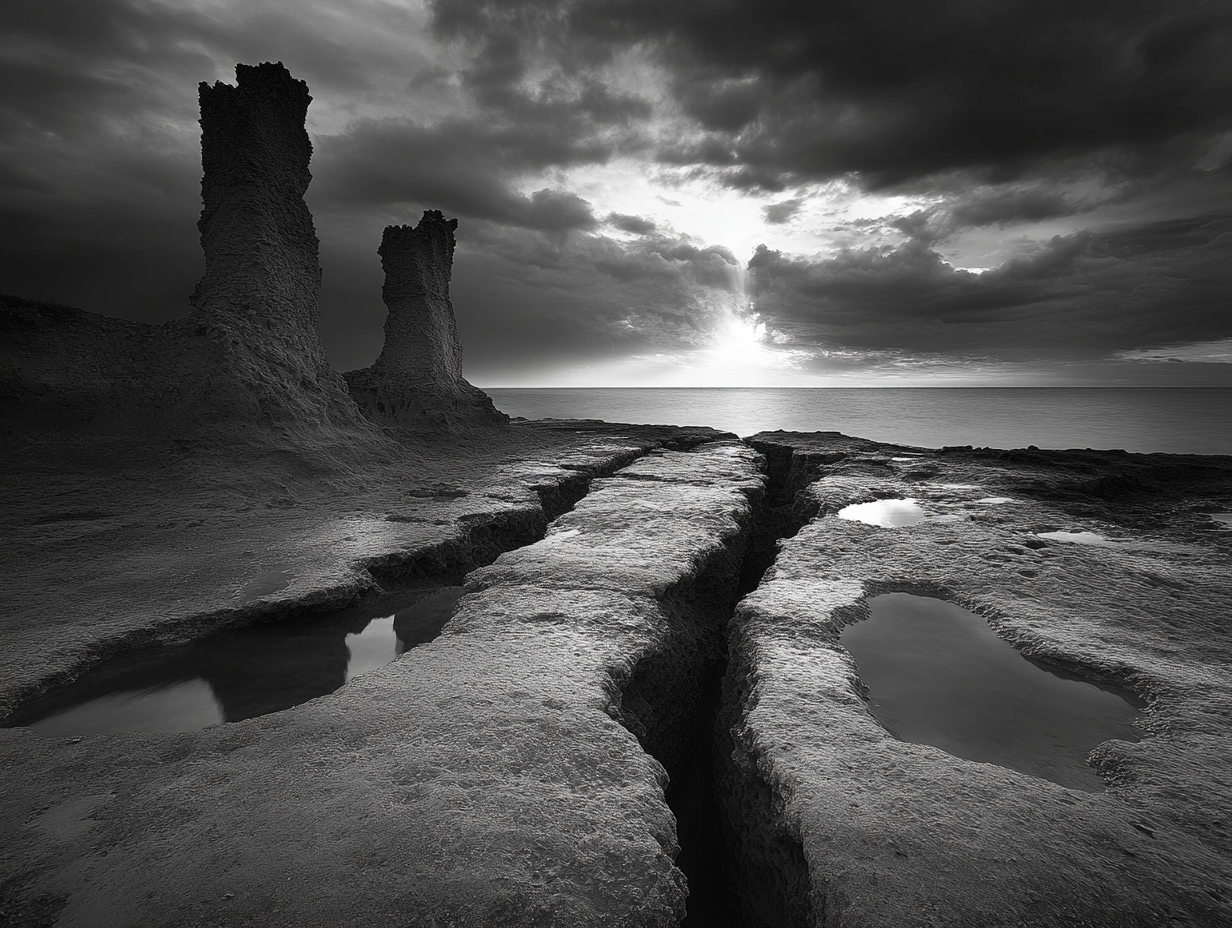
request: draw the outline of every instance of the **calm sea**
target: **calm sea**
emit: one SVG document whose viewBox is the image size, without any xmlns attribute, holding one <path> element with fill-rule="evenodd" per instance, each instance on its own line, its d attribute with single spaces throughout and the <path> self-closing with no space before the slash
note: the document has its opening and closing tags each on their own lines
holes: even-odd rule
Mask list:
<svg viewBox="0 0 1232 928">
<path fill-rule="evenodd" d="M 965 445 L 1015 448 L 1019 447 L 1121 449 L 1137 452 L 1232 454 L 1232 387 L 1212 388 L 759 388 L 487 389 L 499 409 L 512 416 L 531 418 L 594 418 L 617 422 L 710 426 L 745 436 L 764 430 L 814 431 L 831 430 L 869 439 L 923 447 Z"/>
</svg>

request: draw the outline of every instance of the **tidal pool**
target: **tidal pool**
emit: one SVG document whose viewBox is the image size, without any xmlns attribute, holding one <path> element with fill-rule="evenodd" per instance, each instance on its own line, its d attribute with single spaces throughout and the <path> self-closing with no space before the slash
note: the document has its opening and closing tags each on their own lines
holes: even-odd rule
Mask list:
<svg viewBox="0 0 1232 928">
<path fill-rule="evenodd" d="M 854 504 L 845 507 L 837 512 L 838 517 L 846 520 L 857 521 L 876 526 L 891 528 L 912 526 L 926 519 L 926 514 L 913 497 L 900 499 L 884 499 L 866 503 Z"/>
<path fill-rule="evenodd" d="M 1105 740 L 1140 741 L 1134 722 L 1143 703 L 1124 690 L 1088 681 L 1061 669 L 1026 658 L 996 634 L 981 617 L 959 606 L 933 597 L 896 593 L 870 598 L 871 617 L 843 629 L 839 640 L 854 658 L 870 694 L 869 709 L 882 725 L 899 740 L 936 746 L 960 758 L 999 765 L 1091 793 L 1104 790 L 1104 783 L 1085 760 L 1092 749 Z"/>
<path fill-rule="evenodd" d="M 355 677 L 383 666 L 411 647 L 434 639 L 448 620 L 464 589 L 454 586 L 381 597 L 334 613 L 297 618 L 220 633 L 185 645 L 152 647 L 126 652 L 92 669 L 69 685 L 22 706 L 4 722 L 6 727 L 24 726 L 46 736 L 109 734 L 130 731 L 182 732 L 196 730 L 225 721 L 232 722 L 280 711 L 329 693 Z"/>
</svg>

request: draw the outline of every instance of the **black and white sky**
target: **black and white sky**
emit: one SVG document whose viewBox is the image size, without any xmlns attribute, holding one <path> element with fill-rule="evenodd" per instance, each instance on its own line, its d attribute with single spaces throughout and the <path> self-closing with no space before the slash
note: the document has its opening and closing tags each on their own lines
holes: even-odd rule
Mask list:
<svg viewBox="0 0 1232 928">
<path fill-rule="evenodd" d="M 322 242 L 322 338 L 338 370 L 367 366 L 380 350 L 384 313 L 377 246 L 385 224 L 415 222 L 427 207 L 460 218 L 452 291 L 470 380 L 488 386 L 1232 385 L 1232 4 L 1218 0 L 193 0 L 3 0 L 0 24 L 0 291 L 63 301 L 100 313 L 155 322 L 182 316 L 203 266 L 197 235 L 200 169 L 197 82 L 233 81 L 236 62 L 280 61 L 310 85 L 314 180 L 307 197 Z"/>
</svg>

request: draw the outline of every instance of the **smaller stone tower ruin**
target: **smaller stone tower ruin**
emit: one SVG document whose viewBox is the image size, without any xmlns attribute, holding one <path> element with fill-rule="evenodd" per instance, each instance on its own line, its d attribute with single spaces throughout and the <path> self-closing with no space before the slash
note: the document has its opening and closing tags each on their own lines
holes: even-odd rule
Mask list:
<svg viewBox="0 0 1232 928">
<path fill-rule="evenodd" d="M 461 350 L 449 291 L 457 220 L 446 220 L 440 211 L 428 210 L 417 226 L 387 226 L 378 252 L 386 275 L 382 295 L 388 309 L 383 350 L 371 367 L 345 374 L 352 395 L 366 417 L 387 428 L 417 433 L 450 432 L 477 427 L 504 427 L 509 419 L 495 409 L 488 395 L 463 379 Z"/>
</svg>

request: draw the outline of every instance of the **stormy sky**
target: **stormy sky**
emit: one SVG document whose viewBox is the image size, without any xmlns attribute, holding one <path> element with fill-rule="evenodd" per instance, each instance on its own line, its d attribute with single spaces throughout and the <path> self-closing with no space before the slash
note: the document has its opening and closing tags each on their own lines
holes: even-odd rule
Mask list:
<svg viewBox="0 0 1232 928">
<path fill-rule="evenodd" d="M 311 88 L 312 183 L 307 197 L 322 245 L 322 339 L 340 371 L 368 365 L 379 352 L 384 314 L 377 246 L 385 224 L 415 222 L 427 207 L 459 218 L 453 293 L 469 378 L 480 385 L 1232 385 L 1232 7 L 1223 0 L 811 0 L 350 0 L 3 0 L 0 20 L 0 291 L 63 301 L 100 313 L 157 322 L 181 316 L 203 267 L 195 223 L 201 204 L 197 82 L 233 81 L 236 62 L 281 61 Z"/>
</svg>

